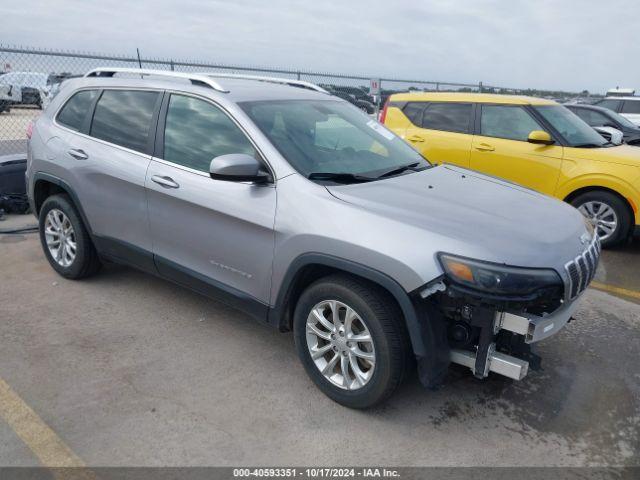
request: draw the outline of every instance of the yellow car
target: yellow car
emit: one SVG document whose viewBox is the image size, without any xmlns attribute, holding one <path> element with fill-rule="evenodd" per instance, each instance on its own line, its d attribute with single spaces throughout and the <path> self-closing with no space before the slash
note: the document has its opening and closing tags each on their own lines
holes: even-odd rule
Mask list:
<svg viewBox="0 0 640 480">
<path fill-rule="evenodd" d="M 614 146 L 569 110 L 556 102 L 529 97 L 487 94 L 433 92 L 394 94 L 388 99 L 381 116 L 381 122 L 412 145 L 434 163 L 451 163 L 508 180 L 569 202 L 591 219 L 604 247 L 622 242 L 635 232 L 640 234 L 640 148 L 624 145 Z"/>
</svg>

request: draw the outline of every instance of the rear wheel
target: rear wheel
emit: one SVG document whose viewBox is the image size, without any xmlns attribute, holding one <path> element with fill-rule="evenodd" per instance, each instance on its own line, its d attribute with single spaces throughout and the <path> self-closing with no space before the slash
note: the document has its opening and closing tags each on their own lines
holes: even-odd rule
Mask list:
<svg viewBox="0 0 640 480">
<path fill-rule="evenodd" d="M 294 315 L 294 333 L 298 354 L 309 376 L 324 393 L 338 403 L 353 408 L 367 408 L 381 402 L 390 396 L 400 383 L 408 366 L 408 342 L 402 324 L 402 314 L 389 294 L 378 286 L 344 275 L 333 275 L 314 282 L 300 297 Z"/>
<path fill-rule="evenodd" d="M 80 279 L 91 275 L 97 272 L 101 265 L 96 250 L 82 221 L 71 201 L 65 194 L 49 196 L 42 205 L 39 216 L 39 226 L 41 243 L 46 257 L 53 268 L 64 277 L 72 279 Z"/>
<path fill-rule="evenodd" d="M 580 195 L 570 202 L 575 207 L 587 218 L 591 221 L 603 247 L 608 247 L 616 245 L 620 243 L 626 239 L 631 225 L 631 215 L 625 203 L 617 196 L 609 192 L 603 191 L 591 191 Z"/>
</svg>

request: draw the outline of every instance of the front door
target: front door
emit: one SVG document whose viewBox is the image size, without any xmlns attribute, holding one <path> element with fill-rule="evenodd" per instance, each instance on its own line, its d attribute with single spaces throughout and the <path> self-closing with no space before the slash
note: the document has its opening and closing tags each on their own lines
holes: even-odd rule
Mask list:
<svg viewBox="0 0 640 480">
<path fill-rule="evenodd" d="M 472 169 L 494 176 L 502 178 L 549 195 L 553 195 L 558 180 L 563 154 L 563 147 L 556 145 L 544 145 L 529 143 L 527 140 L 530 133 L 535 130 L 546 130 L 523 106 L 511 105 L 481 105 L 480 116 L 480 131 L 473 139 L 470 163 Z"/>
<path fill-rule="evenodd" d="M 274 242 L 274 223 L 276 204 L 276 190 L 273 184 L 261 185 L 212 179 L 208 173 L 211 160 L 220 155 L 235 153 L 259 154 L 244 133 L 222 109 L 207 100 L 180 94 L 172 94 L 165 99 L 166 116 L 159 121 L 157 151 L 149 166 L 146 179 L 149 217 L 155 262 L 161 274 L 180 283 L 228 302 L 240 301 L 235 306 L 253 308 L 258 303 L 268 305 Z"/>
</svg>

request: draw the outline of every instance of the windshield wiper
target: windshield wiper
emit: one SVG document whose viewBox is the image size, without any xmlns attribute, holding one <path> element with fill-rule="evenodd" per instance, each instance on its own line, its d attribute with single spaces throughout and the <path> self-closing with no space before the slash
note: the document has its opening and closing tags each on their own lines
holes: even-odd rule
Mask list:
<svg viewBox="0 0 640 480">
<path fill-rule="evenodd" d="M 395 168 L 382 173 L 376 177 L 374 178 L 382 178 L 391 176 L 396 175 L 408 170 L 413 170 L 421 163 L 419 162 L 415 162 L 410 164 Z"/>
<path fill-rule="evenodd" d="M 358 183 L 372 181 L 376 179 L 375 177 L 371 177 L 359 175 L 351 173 L 341 172 L 313 172 L 308 175 L 307 178 L 313 180 L 328 180 L 333 181 L 339 183 Z"/>
</svg>

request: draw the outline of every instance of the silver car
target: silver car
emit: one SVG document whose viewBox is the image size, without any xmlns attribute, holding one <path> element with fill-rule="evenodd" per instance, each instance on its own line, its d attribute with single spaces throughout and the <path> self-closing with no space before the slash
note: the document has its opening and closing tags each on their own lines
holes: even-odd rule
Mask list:
<svg viewBox="0 0 640 480">
<path fill-rule="evenodd" d="M 568 322 L 596 269 L 601 248 L 590 224 L 572 206 L 513 184 L 454 166 L 434 166 L 387 129 L 346 102 L 307 82 L 276 78 L 103 68 L 64 83 L 60 92 L 34 124 L 30 139 L 27 175 L 30 203 L 39 220 L 42 245 L 49 263 L 62 276 L 76 280 L 97 273 L 103 260 L 131 265 L 229 304 L 282 331 L 293 331 L 298 354 L 310 378 L 328 396 L 347 407 L 367 408 L 389 397 L 415 363 L 422 383 L 429 388 L 442 383 L 451 362 L 465 365 L 480 379 L 492 372 L 521 380 L 528 372 L 531 344 L 556 333 Z"/>
</svg>

